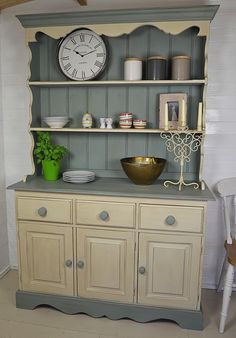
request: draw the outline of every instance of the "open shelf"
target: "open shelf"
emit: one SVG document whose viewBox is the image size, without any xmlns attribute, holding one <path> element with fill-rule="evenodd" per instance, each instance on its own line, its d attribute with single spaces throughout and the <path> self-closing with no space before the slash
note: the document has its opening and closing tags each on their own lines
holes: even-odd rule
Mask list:
<svg viewBox="0 0 236 338">
<path fill-rule="evenodd" d="M 150 129 L 146 128 L 142 129 L 137 129 L 133 128 L 127 129 L 115 128 L 111 129 L 95 128 L 57 128 L 37 127 L 32 127 L 31 126 L 30 131 L 38 131 L 59 132 L 63 132 L 94 133 L 137 133 L 148 134 L 146 133 L 155 134 L 159 134 L 163 132 L 169 132 L 190 133 L 198 133 L 202 135 L 203 131 L 199 131 L 195 129 L 188 130 L 184 131 L 176 130 L 170 129 L 172 130 L 156 129 Z"/>
<path fill-rule="evenodd" d="M 55 86 L 53 87 L 68 86 L 105 86 L 110 85 L 117 86 L 121 86 L 128 85 L 126 86 L 139 85 L 151 85 L 149 86 L 156 85 L 201 85 L 206 84 L 206 79 L 194 79 L 192 80 L 181 80 L 183 81 L 177 80 L 151 80 L 131 81 L 119 80 L 97 81 L 30 81 L 28 82 L 30 86 L 36 86 L 49 87 Z"/>
</svg>

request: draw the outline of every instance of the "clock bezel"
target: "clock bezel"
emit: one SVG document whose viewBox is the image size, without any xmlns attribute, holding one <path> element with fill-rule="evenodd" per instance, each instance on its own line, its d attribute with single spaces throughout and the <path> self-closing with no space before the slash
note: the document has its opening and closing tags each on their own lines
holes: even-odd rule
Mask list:
<svg viewBox="0 0 236 338">
<path fill-rule="evenodd" d="M 65 37 L 61 38 L 58 44 L 57 53 L 57 60 L 58 66 L 63 75 L 70 80 L 78 82 L 91 81 L 97 79 L 104 71 L 107 65 L 108 61 L 108 51 L 107 44 L 103 37 L 92 30 L 88 28 L 80 28 L 76 29 L 67 34 Z M 70 36 L 79 31 L 87 31 L 91 32 L 95 35 L 100 38 L 104 45 L 105 49 L 105 60 L 102 67 L 100 68 L 99 72 L 95 74 L 95 76 L 83 79 L 77 79 L 68 75 L 61 66 L 59 59 L 59 55 L 61 47 L 64 41 L 68 39 Z"/>
</svg>

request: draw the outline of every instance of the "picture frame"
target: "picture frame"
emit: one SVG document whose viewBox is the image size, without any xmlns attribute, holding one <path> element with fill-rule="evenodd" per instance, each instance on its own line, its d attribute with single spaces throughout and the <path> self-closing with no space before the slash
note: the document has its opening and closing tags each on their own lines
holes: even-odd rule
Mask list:
<svg viewBox="0 0 236 338">
<path fill-rule="evenodd" d="M 185 93 L 168 93 L 166 94 L 160 94 L 159 101 L 159 129 L 178 129 L 178 127 L 186 127 L 186 122 L 187 100 L 187 94 Z M 165 107 L 166 103 L 168 106 L 168 126 L 164 125 L 166 124 L 165 117 Z"/>
</svg>

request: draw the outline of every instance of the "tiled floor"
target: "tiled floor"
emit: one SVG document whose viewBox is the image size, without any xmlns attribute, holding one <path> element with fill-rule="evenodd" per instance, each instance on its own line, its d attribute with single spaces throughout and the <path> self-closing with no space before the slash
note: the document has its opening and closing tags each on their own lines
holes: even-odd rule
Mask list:
<svg viewBox="0 0 236 338">
<path fill-rule="evenodd" d="M 213 290 L 203 290 L 203 298 L 202 303 L 204 311 L 205 323 L 205 330 L 199 331 L 182 330 L 177 324 L 165 321 L 160 321 L 143 324 L 137 323 L 130 320 L 121 320 L 113 321 L 106 318 L 95 319 L 85 315 L 66 315 L 53 309 L 43 307 L 33 310 L 23 310 L 15 308 L 15 292 L 17 288 L 17 271 L 10 271 L 0 282 L 0 338 L 100 338 L 199 338 L 215 338 L 219 337 L 232 338 L 236 338 L 236 291 L 233 295 L 225 333 L 222 335 L 218 333 L 218 322 L 221 304 L 221 300 L 222 294 L 218 294 Z"/>
</svg>

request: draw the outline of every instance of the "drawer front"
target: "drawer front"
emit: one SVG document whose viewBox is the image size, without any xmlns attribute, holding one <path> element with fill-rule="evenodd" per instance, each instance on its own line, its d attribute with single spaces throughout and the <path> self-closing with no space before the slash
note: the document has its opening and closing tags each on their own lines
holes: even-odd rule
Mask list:
<svg viewBox="0 0 236 338">
<path fill-rule="evenodd" d="M 139 212 L 140 218 L 140 227 L 144 229 L 153 229 L 171 231 L 201 232 L 202 232 L 203 228 L 204 212 L 204 208 L 200 206 L 198 207 L 191 206 L 161 205 L 149 205 L 141 204 Z"/>
<path fill-rule="evenodd" d="M 93 225 L 109 226 L 130 227 L 134 227 L 135 223 L 135 204 L 130 203 L 109 202 L 103 201 L 99 202 L 93 201 L 76 201 L 76 224 Z"/>
<path fill-rule="evenodd" d="M 29 220 L 42 221 L 47 222 L 68 223 L 72 223 L 72 200 L 52 199 L 48 198 L 46 199 L 42 198 L 26 197 L 17 197 L 17 205 L 18 219 Z"/>
</svg>

